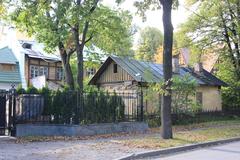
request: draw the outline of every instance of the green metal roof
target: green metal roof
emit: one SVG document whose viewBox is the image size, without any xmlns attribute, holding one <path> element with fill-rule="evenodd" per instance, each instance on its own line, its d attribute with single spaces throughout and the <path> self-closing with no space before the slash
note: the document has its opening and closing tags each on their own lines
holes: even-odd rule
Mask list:
<svg viewBox="0 0 240 160">
<path fill-rule="evenodd" d="M 99 77 L 104 71 L 107 66 L 113 61 L 116 63 L 128 73 L 132 78 L 138 82 L 160 82 L 163 78 L 163 65 L 150 62 L 147 62 L 135 60 L 131 58 L 125 57 L 110 56 L 104 63 L 90 81 L 89 84 L 96 84 L 97 80 Z M 177 75 L 182 76 L 183 76 L 187 74 L 190 75 L 190 78 L 196 80 L 196 82 L 200 85 L 205 85 L 222 86 L 226 86 L 227 84 L 205 70 L 200 74 L 201 73 L 195 73 L 192 68 L 184 67 L 180 67 L 179 74 Z M 144 76 L 146 72 L 150 72 L 151 76 L 151 78 L 150 79 Z M 142 76 L 137 76 L 138 74 Z"/>
<path fill-rule="evenodd" d="M 1 63 L 4 64 L 16 64 L 18 61 L 14 55 L 14 54 L 10 48 L 6 47 L 2 48 L 0 50 L 0 65 Z"/>
<path fill-rule="evenodd" d="M 11 49 L 7 47 L 3 47 L 5 48 L 0 49 L 0 64 L 11 64 L 15 66 L 15 70 L 11 71 L 6 71 L 0 70 L 0 82 L 3 83 L 20 83 L 21 81 L 20 73 L 19 68 L 19 64 Z"/>
</svg>

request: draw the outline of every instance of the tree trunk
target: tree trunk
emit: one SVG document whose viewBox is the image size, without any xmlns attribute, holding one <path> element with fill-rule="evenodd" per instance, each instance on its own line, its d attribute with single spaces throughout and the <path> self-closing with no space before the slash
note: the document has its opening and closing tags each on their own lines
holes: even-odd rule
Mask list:
<svg viewBox="0 0 240 160">
<path fill-rule="evenodd" d="M 70 64 L 70 55 L 67 54 L 65 49 L 62 43 L 59 43 L 58 47 L 59 49 L 60 54 L 62 61 L 62 63 L 64 71 L 65 79 L 66 83 L 72 91 L 73 89 L 74 91 L 74 80 Z"/>
<path fill-rule="evenodd" d="M 161 134 L 163 139 L 168 139 L 172 138 L 172 131 L 171 112 L 171 101 L 172 103 L 171 94 L 171 89 L 172 67 L 172 55 L 173 35 L 173 28 L 171 20 L 172 2 L 173 4 L 172 0 L 160 0 L 163 10 L 163 14 L 162 21 L 163 19 L 164 37 L 163 56 L 163 70 L 164 76 L 165 88 L 167 93 L 163 95 L 161 111 Z"/>
<path fill-rule="evenodd" d="M 75 44 L 76 48 L 77 58 L 77 70 L 78 68 L 77 77 L 77 82 L 79 91 L 82 92 L 83 90 L 83 53 L 82 53 L 80 41 L 79 36 L 79 30 L 77 26 L 73 31 Z"/>
</svg>

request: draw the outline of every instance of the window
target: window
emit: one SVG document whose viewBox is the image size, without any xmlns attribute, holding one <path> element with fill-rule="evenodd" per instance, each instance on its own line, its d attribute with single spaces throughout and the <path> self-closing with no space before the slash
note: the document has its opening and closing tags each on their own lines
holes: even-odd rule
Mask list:
<svg viewBox="0 0 240 160">
<path fill-rule="evenodd" d="M 39 76 L 44 75 L 47 77 L 48 77 L 48 67 L 44 67 L 43 66 L 39 67 Z"/>
<path fill-rule="evenodd" d="M 56 69 L 56 80 L 63 80 L 63 69 L 59 67 L 57 68 Z"/>
<path fill-rule="evenodd" d="M 87 76 L 89 77 L 94 75 L 95 73 L 95 69 L 93 68 L 87 68 Z"/>
<path fill-rule="evenodd" d="M 9 64 L 0 64 L 0 71 L 12 71 L 16 70 L 15 65 Z"/>
<path fill-rule="evenodd" d="M 203 101 L 203 96 L 202 92 L 197 92 L 196 95 L 196 100 L 198 104 L 202 105 Z"/>
<path fill-rule="evenodd" d="M 34 65 L 31 65 L 30 68 L 31 78 L 35 78 L 35 77 L 39 76 L 39 67 Z"/>
<path fill-rule="evenodd" d="M 114 64 L 113 67 L 113 73 L 117 73 L 118 72 L 118 68 L 117 64 Z"/>
<path fill-rule="evenodd" d="M 31 78 L 36 78 L 34 77 L 45 75 L 47 78 L 48 76 L 48 67 L 44 66 L 39 66 L 41 67 L 34 65 L 30 65 L 30 68 Z"/>
</svg>

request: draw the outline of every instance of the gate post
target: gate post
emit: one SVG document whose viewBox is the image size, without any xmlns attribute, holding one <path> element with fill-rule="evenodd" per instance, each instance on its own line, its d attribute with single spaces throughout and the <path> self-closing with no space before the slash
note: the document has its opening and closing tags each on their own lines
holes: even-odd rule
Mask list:
<svg viewBox="0 0 240 160">
<path fill-rule="evenodd" d="M 10 130 L 11 128 L 10 134 L 11 132 L 11 136 L 16 136 L 16 88 L 15 90 L 14 85 L 12 85 L 12 89 L 9 90 L 10 94 L 9 92 L 9 99 L 11 102 L 9 107 L 11 108 L 11 112 L 13 113 L 10 113 L 11 117 Z"/>
</svg>

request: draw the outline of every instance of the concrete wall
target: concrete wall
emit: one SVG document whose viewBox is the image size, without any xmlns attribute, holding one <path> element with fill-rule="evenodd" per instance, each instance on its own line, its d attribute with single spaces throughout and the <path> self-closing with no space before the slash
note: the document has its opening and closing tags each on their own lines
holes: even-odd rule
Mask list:
<svg viewBox="0 0 240 160">
<path fill-rule="evenodd" d="M 148 130 L 148 124 L 143 122 L 123 122 L 119 123 L 111 123 L 101 124 L 81 125 L 61 125 L 41 124 L 18 124 L 16 127 L 16 135 L 17 137 L 30 136 L 84 136 L 99 135 L 103 134 L 120 133 L 140 132 L 144 132 Z"/>
<path fill-rule="evenodd" d="M 220 89 L 216 86 L 217 87 L 213 86 L 201 86 L 197 88 L 197 92 L 202 92 L 203 97 L 202 98 L 203 106 L 203 110 L 206 111 L 221 111 L 222 109 L 222 104 L 221 93 Z"/>
</svg>

